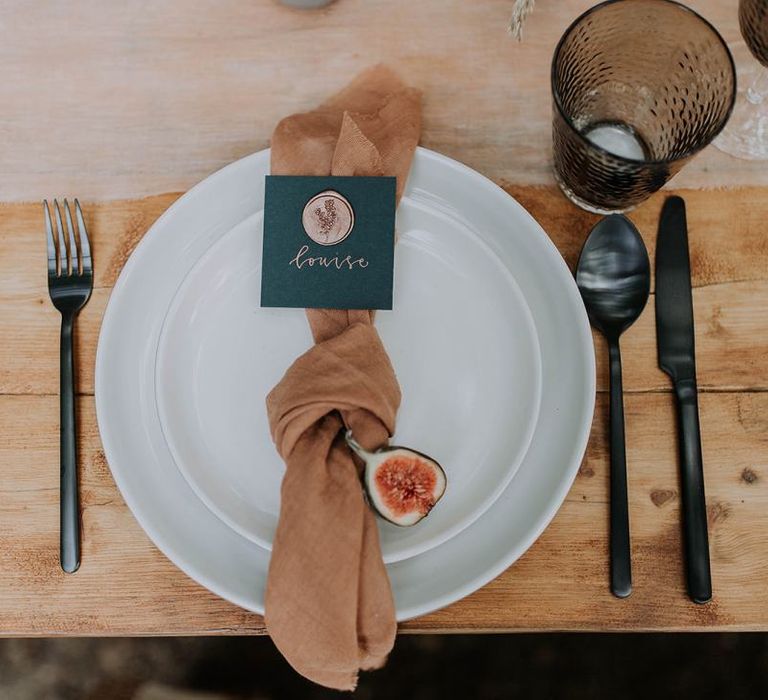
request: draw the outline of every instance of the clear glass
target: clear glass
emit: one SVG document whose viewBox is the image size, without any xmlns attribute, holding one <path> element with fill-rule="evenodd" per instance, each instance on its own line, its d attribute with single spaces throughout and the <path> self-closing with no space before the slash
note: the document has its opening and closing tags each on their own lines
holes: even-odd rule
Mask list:
<svg viewBox="0 0 768 700">
<path fill-rule="evenodd" d="M 768 0 L 739 0 L 739 24 L 746 44 L 736 50 L 740 90 L 733 116 L 726 129 L 716 142 L 718 148 L 736 157 L 755 160 L 768 160 Z"/>
<path fill-rule="evenodd" d="M 726 43 L 712 26 L 692 10 L 672 0 L 610 0 L 588 10 L 571 25 L 556 48 L 552 66 L 553 121 L 553 153 L 556 178 L 566 196 L 585 209 L 601 213 L 626 211 L 633 208 L 665 184 L 681 167 L 721 132 L 732 110 L 736 91 L 735 67 Z"/>
</svg>

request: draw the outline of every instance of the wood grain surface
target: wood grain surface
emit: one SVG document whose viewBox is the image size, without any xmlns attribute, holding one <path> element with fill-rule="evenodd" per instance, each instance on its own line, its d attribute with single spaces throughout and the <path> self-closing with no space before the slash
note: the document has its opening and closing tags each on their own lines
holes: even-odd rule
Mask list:
<svg viewBox="0 0 768 700">
<path fill-rule="evenodd" d="M 474 595 L 443 610 L 403 625 L 403 631 L 591 630 L 768 630 L 768 271 L 768 189 L 743 188 L 726 191 L 680 191 L 687 201 L 694 289 L 701 418 L 715 597 L 707 606 L 695 606 L 686 598 L 681 555 L 674 404 L 666 376 L 656 366 L 653 302 L 623 339 L 631 519 L 635 589 L 629 600 L 615 600 L 608 591 L 608 527 L 607 376 L 603 343 L 596 338 L 599 390 L 592 434 L 585 460 L 563 507 L 540 539 L 515 565 Z M 46 287 L 41 209 L 39 204 L 0 204 L 0 325 L 4 335 L 0 350 L 0 571 L 0 635 L 263 634 L 262 620 L 219 599 L 190 580 L 154 548 L 125 505 L 112 480 L 98 436 L 94 413 L 93 376 L 97 334 L 109 293 L 125 260 L 154 220 L 179 196 L 169 194 L 134 200 L 84 203 L 96 262 L 96 290 L 79 321 L 77 351 L 84 542 L 82 567 L 74 577 L 63 574 L 58 565 L 58 316 L 49 303 Z M 575 209 L 555 189 L 500 183 L 541 222 L 571 266 L 595 217 Z M 664 195 L 658 194 L 632 215 L 653 255 L 657 219 Z"/>
<path fill-rule="evenodd" d="M 551 118 L 549 68 L 554 47 L 569 23 L 595 0 L 537 0 L 520 45 L 506 34 L 513 0 L 338 0 L 321 11 L 298 11 L 269 0 L 155 0 L 148 2 L 73 0 L 14 1 L 0 2 L 0 64 L 6 68 L 0 86 L 0 136 L 0 198 L 5 201 L 28 201 L 65 194 L 82 198 L 113 199 L 184 190 L 224 164 L 266 146 L 275 123 L 287 114 L 312 108 L 363 68 L 382 60 L 394 66 L 409 82 L 425 91 L 423 145 L 458 159 L 494 178 L 522 184 L 551 184 Z M 760 163 L 739 162 L 710 147 L 685 168 L 675 181 L 677 188 L 768 184 L 768 170 Z M 687 4 L 703 13 L 735 47 L 740 64 L 753 62 L 739 36 L 736 0 L 687 0 Z"/>
</svg>

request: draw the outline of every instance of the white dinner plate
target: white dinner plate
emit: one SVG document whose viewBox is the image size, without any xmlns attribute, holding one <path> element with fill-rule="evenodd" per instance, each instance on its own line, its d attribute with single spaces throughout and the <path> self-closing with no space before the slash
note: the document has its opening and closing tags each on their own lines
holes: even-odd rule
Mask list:
<svg viewBox="0 0 768 700">
<path fill-rule="evenodd" d="M 441 462 L 449 483 L 444 496 L 424 521 L 405 529 L 378 519 L 384 560 L 388 563 L 414 556 L 446 541 L 476 520 L 506 488 L 528 449 L 539 410 L 541 379 L 539 347 L 531 314 L 509 270 L 480 238 L 461 221 L 406 197 L 399 206 L 394 312 L 377 312 L 377 323 L 404 393 L 393 444 L 412 446 Z M 175 295 L 162 329 L 157 357 L 155 383 L 161 426 L 177 465 L 196 493 L 220 518 L 245 537 L 270 550 L 277 523 L 284 466 L 271 441 L 264 398 L 293 360 L 313 342 L 302 309 L 262 309 L 259 305 L 262 235 L 262 212 L 243 221 L 216 241 L 192 268 Z"/>
<path fill-rule="evenodd" d="M 408 401 L 418 401 L 426 390 L 418 373 L 408 377 L 408 348 L 397 347 L 398 323 L 417 323 L 407 318 L 414 298 L 405 275 L 409 264 L 451 265 L 431 259 L 446 252 L 435 228 L 423 222 L 440 220 L 452 245 L 461 245 L 478 257 L 470 281 L 487 290 L 487 305 L 507 304 L 496 295 L 521 293 L 522 303 L 509 306 L 524 317 L 526 304 L 536 332 L 531 336 L 524 321 L 519 332 L 538 340 L 541 371 L 540 411 L 530 446 L 510 483 L 479 519 L 437 547 L 388 565 L 400 621 L 431 611 L 469 594 L 503 571 L 531 545 L 554 515 L 572 483 L 586 445 L 594 402 L 594 356 L 587 318 L 570 272 L 550 240 L 522 207 L 487 179 L 451 159 L 418 149 L 397 226 L 401 237 L 395 311 L 376 320 L 398 371 Z M 258 232 L 257 218 L 263 204 L 263 178 L 270 164 L 267 151 L 240 160 L 208 178 L 175 203 L 152 227 L 124 267 L 108 305 L 100 336 L 96 367 L 96 405 L 103 444 L 113 475 L 129 507 L 156 545 L 185 572 L 212 591 L 245 608 L 261 613 L 269 552 L 228 525 L 202 502 L 176 465 L 161 424 L 157 404 L 164 404 L 165 431 L 180 437 L 189 424 L 170 424 L 173 378 L 156 386 L 156 376 L 168 377 L 162 367 L 171 361 L 173 334 L 160 334 L 184 319 L 178 310 L 197 299 L 194 278 L 245 231 Z M 515 409 L 498 396 L 490 404 L 513 412 L 488 418 L 482 413 L 488 399 L 458 382 L 441 388 L 443 401 L 464 404 L 464 419 L 453 427 L 448 458 L 479 430 L 499 445 L 497 434 L 508 430 Z M 293 344 L 310 340 L 299 311 L 292 320 L 279 324 Z M 400 428 L 413 447 L 443 454 L 410 431 L 408 404 L 404 402 Z M 495 379 L 504 386 L 516 372 L 514 355 L 495 367 Z M 520 347 L 502 323 L 497 342 L 502 351 Z M 486 372 L 472 354 L 463 360 L 471 368 L 462 377 Z M 434 232 L 438 254 L 425 252 L 430 230 Z M 280 352 L 272 361 L 284 369 L 293 357 Z M 254 349 L 252 362 L 263 360 L 264 343 Z M 257 412 L 262 396 L 242 401 Z M 236 291 L 239 284 L 231 280 L 224 285 Z M 434 358 L 423 355 L 425 371 Z M 475 278 L 480 265 L 487 280 Z M 227 307 L 223 295 L 218 308 Z"/>
</svg>

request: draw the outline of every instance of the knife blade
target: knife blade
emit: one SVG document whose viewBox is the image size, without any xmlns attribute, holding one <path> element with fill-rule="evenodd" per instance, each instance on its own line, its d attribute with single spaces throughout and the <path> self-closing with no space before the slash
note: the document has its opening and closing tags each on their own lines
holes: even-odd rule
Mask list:
<svg viewBox="0 0 768 700">
<path fill-rule="evenodd" d="M 695 603 L 706 603 L 712 596 L 705 493 L 698 408 L 695 359 L 694 323 L 685 202 L 679 197 L 673 196 L 666 199 L 660 218 L 656 251 L 656 279 L 655 300 L 658 358 L 660 368 L 672 378 L 678 411 L 680 442 L 680 464 L 684 543 L 688 591 Z"/>
<path fill-rule="evenodd" d="M 656 250 L 656 307 L 657 341 L 659 365 L 673 380 L 695 378 L 695 342 L 686 214 L 684 199 L 675 196 L 667 198 L 661 213 Z"/>
</svg>

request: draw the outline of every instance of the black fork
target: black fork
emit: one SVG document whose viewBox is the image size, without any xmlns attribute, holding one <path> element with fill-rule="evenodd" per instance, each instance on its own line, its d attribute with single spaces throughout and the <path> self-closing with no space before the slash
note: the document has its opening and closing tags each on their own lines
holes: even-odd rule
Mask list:
<svg viewBox="0 0 768 700">
<path fill-rule="evenodd" d="M 75 198 L 75 215 L 78 227 L 74 226 L 69 204 L 65 198 L 64 203 L 65 228 L 57 199 L 53 203 L 53 223 L 48 202 L 43 202 L 47 244 L 48 278 L 49 293 L 54 306 L 62 315 L 60 351 L 60 562 L 63 570 L 68 573 L 76 572 L 80 565 L 80 527 L 77 464 L 77 451 L 74 385 L 73 332 L 75 317 L 91 296 L 93 285 L 93 272 L 90 245 L 80 204 Z"/>
</svg>

